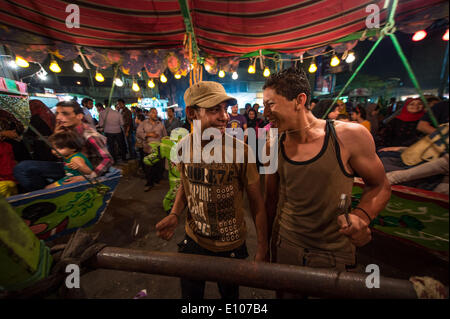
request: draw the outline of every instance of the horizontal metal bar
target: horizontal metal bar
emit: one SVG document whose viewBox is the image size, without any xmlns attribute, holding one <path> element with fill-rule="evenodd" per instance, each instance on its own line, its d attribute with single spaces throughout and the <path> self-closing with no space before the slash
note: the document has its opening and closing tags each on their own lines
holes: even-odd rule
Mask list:
<svg viewBox="0 0 450 319">
<path fill-rule="evenodd" d="M 396 299 L 394 298 L 411 299 L 418 298 L 410 281 L 390 278 L 380 276 L 380 288 L 366 288 L 366 282 L 367 274 L 344 272 L 333 270 L 268 263 L 258 263 L 230 258 L 214 257 L 189 254 L 157 252 L 110 247 L 105 247 L 94 258 L 92 262 L 93 267 L 180 277 L 189 279 L 228 283 L 257 288 L 290 292 L 309 296 L 333 298 L 360 298 L 364 299 L 383 298 Z"/>
</svg>

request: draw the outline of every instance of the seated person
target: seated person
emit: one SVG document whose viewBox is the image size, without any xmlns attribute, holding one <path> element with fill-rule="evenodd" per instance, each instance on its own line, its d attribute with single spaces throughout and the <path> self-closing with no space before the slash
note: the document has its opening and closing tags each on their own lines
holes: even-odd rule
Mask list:
<svg viewBox="0 0 450 319">
<path fill-rule="evenodd" d="M 7 197 L 14 195 L 17 192 L 16 185 L 13 175 L 13 170 L 15 163 L 14 155 L 12 146 L 8 143 L 4 141 L 5 137 L 0 133 L 0 195 Z M 0 132 L 4 132 L 8 130 L 8 124 L 5 120 L 0 120 Z"/>
<path fill-rule="evenodd" d="M 420 132 L 416 130 L 417 124 L 424 114 L 424 107 L 422 101 L 417 98 L 413 99 L 408 99 L 403 106 L 399 115 L 387 123 L 385 127 L 381 128 L 379 133 L 375 138 L 377 149 L 393 146 L 403 146 L 407 147 L 418 141 L 423 136 Z"/>
<path fill-rule="evenodd" d="M 106 147 L 106 138 L 89 125 L 83 122 L 84 114 L 82 109 L 78 103 L 72 100 L 59 102 L 56 106 L 56 118 L 57 124 L 55 129 L 55 133 L 63 131 L 73 131 L 83 138 L 84 143 L 83 148 L 83 152 L 87 157 L 94 167 L 93 172 L 87 176 L 90 179 L 100 176 L 106 173 L 112 164 L 112 158 Z M 14 170 L 14 176 L 25 192 L 41 189 L 52 182 L 48 180 L 59 180 L 65 176 L 64 163 L 58 162 L 36 161 L 24 161 L 17 164 Z M 86 180 L 83 176 L 73 176 L 65 182 L 77 182 Z"/>
<path fill-rule="evenodd" d="M 64 168 L 65 176 L 59 180 L 45 187 L 46 188 L 52 188 L 75 182 L 70 180 L 74 176 L 88 175 L 92 173 L 93 167 L 88 158 L 81 152 L 84 142 L 81 136 L 72 131 L 63 131 L 49 136 L 49 142 L 52 144 L 53 152 L 56 156 L 62 156 L 65 163 Z"/>
<path fill-rule="evenodd" d="M 388 172 L 386 175 L 391 185 L 399 184 L 403 184 L 409 182 L 415 181 L 426 178 L 435 176 L 444 175 L 444 178 L 432 189 L 433 191 L 445 194 L 449 194 L 449 181 L 448 177 L 449 167 L 449 156 L 447 152 L 444 156 L 408 169 L 399 170 Z"/>
<path fill-rule="evenodd" d="M 448 154 L 445 143 L 448 145 L 448 123 L 441 126 L 431 134 L 423 138 L 409 147 L 388 147 L 379 150 L 379 155 L 391 184 L 400 184 L 406 186 L 448 193 L 448 185 L 446 191 L 442 191 L 442 184 L 448 183 Z M 446 140 L 443 142 L 439 130 Z"/>
</svg>

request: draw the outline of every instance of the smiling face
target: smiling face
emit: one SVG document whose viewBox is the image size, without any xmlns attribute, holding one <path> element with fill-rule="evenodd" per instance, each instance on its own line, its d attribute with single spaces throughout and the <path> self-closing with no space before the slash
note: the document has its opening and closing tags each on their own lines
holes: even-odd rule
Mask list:
<svg viewBox="0 0 450 319">
<path fill-rule="evenodd" d="M 269 88 L 264 89 L 263 93 L 264 99 L 264 116 L 268 117 L 269 120 L 274 128 L 278 128 L 279 133 L 288 130 L 292 129 L 296 129 L 296 117 L 292 115 L 294 115 L 298 112 L 299 108 L 304 107 L 304 103 L 306 102 L 306 95 L 302 93 L 298 95 L 297 99 L 289 100 L 283 96 L 276 93 L 275 90 L 269 87 Z"/>
<path fill-rule="evenodd" d="M 56 117 L 57 125 L 60 125 L 67 128 L 74 127 L 80 125 L 84 116 L 83 113 L 77 114 L 75 114 L 74 109 L 71 107 L 57 106 L 56 109 Z"/>
<path fill-rule="evenodd" d="M 201 108 L 194 110 L 188 107 L 188 112 L 193 112 L 194 120 L 201 120 L 201 127 L 202 133 L 206 129 L 210 127 L 216 128 L 220 130 L 221 134 L 224 134 L 227 124 L 229 120 L 229 116 L 227 112 L 228 104 L 227 102 L 223 102 L 211 108 Z"/>
<path fill-rule="evenodd" d="M 422 111 L 424 107 L 423 104 L 423 102 L 419 99 L 414 99 L 414 100 L 410 102 L 407 106 L 407 111 L 411 113 L 417 113 Z"/>
</svg>

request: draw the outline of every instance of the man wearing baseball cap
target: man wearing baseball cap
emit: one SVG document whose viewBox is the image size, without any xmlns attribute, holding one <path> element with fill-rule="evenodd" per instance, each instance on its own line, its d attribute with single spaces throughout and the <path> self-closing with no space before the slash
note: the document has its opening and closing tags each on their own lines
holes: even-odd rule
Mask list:
<svg viewBox="0 0 450 319">
<path fill-rule="evenodd" d="M 188 205 L 185 227 L 186 234 L 184 240 L 179 244 L 179 252 L 212 256 L 244 259 L 248 257 L 246 242 L 246 227 L 244 219 L 243 200 L 244 188 L 247 192 L 250 207 L 257 233 L 257 249 L 255 261 L 265 261 L 268 255 L 267 228 L 266 214 L 260 189 L 260 179 L 253 156 L 246 145 L 232 136 L 232 146 L 225 142 L 225 131 L 229 118 L 227 111 L 228 106 L 237 104 L 236 99 L 227 95 L 222 85 L 215 82 L 201 81 L 188 88 L 184 95 L 186 106 L 186 112 L 193 119 L 198 121 L 194 126 L 194 131 L 179 142 L 182 149 L 184 143 L 192 150 L 193 137 L 196 133 L 202 135 L 203 131 L 209 128 L 216 128 L 220 133 L 214 137 L 222 139 L 221 157 L 213 154 L 216 148 L 212 149 L 209 153 L 214 160 L 205 157 L 203 150 L 207 142 L 203 141 L 201 146 L 203 157 L 200 161 L 194 161 L 192 151 L 187 159 L 183 158 L 179 165 L 181 176 L 181 181 L 171 213 L 156 225 L 157 235 L 166 240 L 171 240 L 184 208 Z M 181 278 L 182 298 L 203 299 L 205 282 L 189 280 Z M 239 299 L 239 286 L 218 282 L 218 288 L 223 299 Z M 236 160 L 230 161 L 225 161 L 225 156 L 233 156 L 238 148 L 243 146 L 244 152 L 244 162 L 239 164 Z"/>
</svg>

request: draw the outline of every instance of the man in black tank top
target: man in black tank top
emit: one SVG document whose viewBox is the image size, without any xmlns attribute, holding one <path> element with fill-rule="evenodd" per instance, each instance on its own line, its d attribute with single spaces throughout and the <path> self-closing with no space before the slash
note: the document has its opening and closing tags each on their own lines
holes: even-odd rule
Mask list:
<svg viewBox="0 0 450 319">
<path fill-rule="evenodd" d="M 268 216 L 268 229 L 272 244 L 272 262 L 322 268 L 331 268 L 344 270 L 355 266 L 355 248 L 367 244 L 371 239 L 370 223 L 385 206 L 390 197 L 390 185 L 387 179 L 381 162 L 376 154 L 374 142 L 371 135 L 363 126 L 353 123 L 326 121 L 316 118 L 309 109 L 310 87 L 305 72 L 294 69 L 289 69 L 270 75 L 263 88 L 264 100 L 264 115 L 268 117 L 273 128 L 277 128 L 279 136 L 278 169 L 275 174 L 266 175 L 265 203 Z M 350 197 L 353 183 L 353 175 L 361 176 L 366 186 L 358 206 L 345 217 L 339 207 L 341 193 Z M 279 297 L 288 297 L 280 294 Z"/>
</svg>

